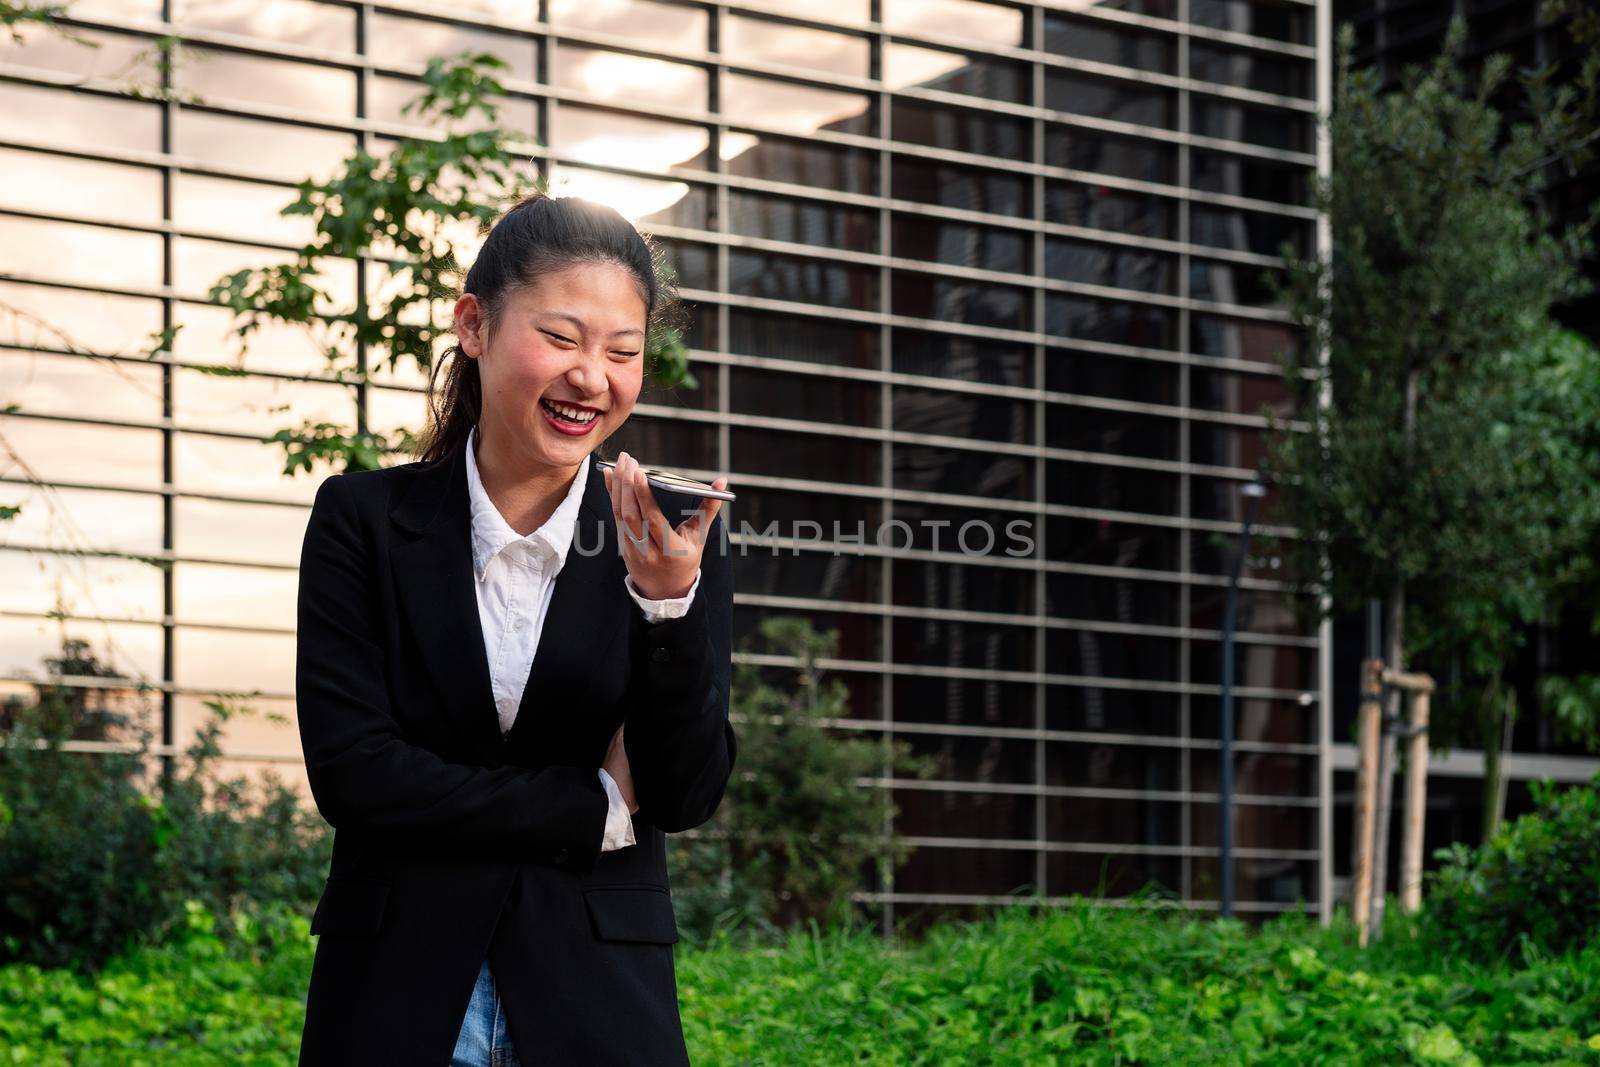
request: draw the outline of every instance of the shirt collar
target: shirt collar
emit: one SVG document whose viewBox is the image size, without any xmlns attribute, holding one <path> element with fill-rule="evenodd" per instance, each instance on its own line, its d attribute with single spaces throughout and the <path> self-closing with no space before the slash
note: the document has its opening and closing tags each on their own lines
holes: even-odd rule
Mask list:
<svg viewBox="0 0 1600 1067">
<path fill-rule="evenodd" d="M 496 508 L 483 486 L 475 456 L 476 425 L 469 432 L 466 447 L 466 463 L 471 515 L 473 560 L 476 579 L 481 582 L 490 561 L 509 545 L 520 541 L 528 543 L 530 550 L 538 552 L 542 545 L 554 553 L 558 571 L 563 564 L 572 540 L 587 480 L 589 464 L 587 458 L 581 463 L 565 497 L 545 523 L 525 537 L 515 531 Z"/>
</svg>

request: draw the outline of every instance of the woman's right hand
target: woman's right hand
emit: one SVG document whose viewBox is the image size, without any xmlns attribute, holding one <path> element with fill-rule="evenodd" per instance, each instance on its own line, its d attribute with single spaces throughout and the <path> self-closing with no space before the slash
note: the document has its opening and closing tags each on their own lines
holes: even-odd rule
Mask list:
<svg viewBox="0 0 1600 1067">
<path fill-rule="evenodd" d="M 632 779 L 623 739 L 624 723 L 613 735 L 601 766 L 615 782 L 622 797 L 627 805 L 630 814 L 637 812 L 638 806 L 635 799 Z"/>
</svg>

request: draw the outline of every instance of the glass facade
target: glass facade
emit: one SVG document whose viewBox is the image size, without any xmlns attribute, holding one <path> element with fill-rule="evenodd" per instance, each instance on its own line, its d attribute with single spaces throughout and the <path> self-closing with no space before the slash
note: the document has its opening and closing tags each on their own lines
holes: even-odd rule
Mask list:
<svg viewBox="0 0 1600 1067">
<path fill-rule="evenodd" d="M 220 274 L 289 257 L 306 235 L 298 218 L 277 215 L 301 178 L 325 179 L 359 144 L 377 152 L 412 129 L 401 112 L 430 56 L 470 48 L 507 60 L 505 112 L 555 191 L 609 201 L 667 245 L 690 304 L 695 391 L 649 391 L 615 445 L 706 478 L 726 472 L 741 496 L 725 513 L 738 547 L 738 631 L 771 614 L 802 615 L 841 634 L 836 670 L 853 697 L 839 731 L 897 738 L 939 762 L 934 780 L 889 780 L 914 858 L 861 900 L 875 915 L 961 911 L 1023 892 L 1125 894 L 1152 880 L 1199 908 L 1216 907 L 1220 625 L 1229 567 L 1269 408 L 1285 405 L 1274 356 L 1296 337 L 1267 287 L 1281 242 L 1317 247 L 1315 111 L 1326 99 L 1326 5 L 1305 0 L 1132 0 L 1085 4 L 938 0 L 776 0 L 705 5 L 651 0 L 475 0 L 467 4 L 79 0 L 71 21 L 93 49 L 32 27 L 0 48 L 0 307 L 0 431 L 5 447 L 0 502 L 24 508 L 1 532 L 4 677 L 24 680 L 69 637 L 83 637 L 115 671 L 155 683 L 180 745 L 216 693 L 259 690 L 251 705 L 287 717 L 230 726 L 230 757 L 300 776 L 292 719 L 295 565 L 314 479 L 285 477 L 272 431 L 308 416 L 381 429 L 422 425 L 422 378 L 407 368 L 359 391 L 331 380 L 313 337 L 266 327 L 253 337 L 244 377 L 206 373 L 235 352 L 226 313 L 203 302 Z M 1250 562 L 1236 648 L 1237 909 L 1248 916 L 1328 903 L 1325 634 L 1297 628 L 1269 559 Z M 895 523 L 909 531 L 886 547 L 825 538 L 776 550 L 756 530 L 801 520 L 849 532 Z M 153 72 L 147 52 L 167 32 L 185 39 L 170 100 L 133 98 L 118 88 Z M 972 553 L 957 537 L 973 521 L 1028 531 L 1027 551 Z M 350 305 L 362 288 L 352 263 L 325 279 L 334 302 Z M 171 357 L 148 358 L 151 334 L 181 326 Z"/>
</svg>

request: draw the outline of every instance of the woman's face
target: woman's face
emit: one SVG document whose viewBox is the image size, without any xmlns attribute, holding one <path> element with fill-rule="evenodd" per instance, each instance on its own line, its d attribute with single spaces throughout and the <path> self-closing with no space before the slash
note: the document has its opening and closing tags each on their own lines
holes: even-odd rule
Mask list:
<svg viewBox="0 0 1600 1067">
<path fill-rule="evenodd" d="M 467 355 L 478 359 L 487 432 L 522 465 L 575 466 L 626 421 L 642 388 L 647 308 L 633 274 L 618 265 L 595 261 L 544 274 L 532 285 L 515 290 L 506 298 L 494 331 L 485 337 L 480 305 L 472 294 L 463 295 L 455 306 L 456 332 Z"/>
</svg>

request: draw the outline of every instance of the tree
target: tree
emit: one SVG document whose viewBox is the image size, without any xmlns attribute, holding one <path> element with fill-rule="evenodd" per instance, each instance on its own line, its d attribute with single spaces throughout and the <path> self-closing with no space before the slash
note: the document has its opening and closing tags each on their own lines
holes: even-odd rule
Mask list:
<svg viewBox="0 0 1600 1067">
<path fill-rule="evenodd" d="M 1333 226 L 1332 256 L 1301 259 L 1285 244 L 1286 276 L 1281 289 L 1293 318 L 1316 343 L 1284 356 L 1285 381 L 1309 432 L 1295 432 L 1274 416 L 1264 473 L 1278 487 L 1277 517 L 1299 533 L 1278 545 L 1297 591 L 1327 595 L 1329 614 L 1346 614 L 1375 597 L 1386 602 L 1387 662 L 1397 668 L 1427 653 L 1463 655 L 1478 677 L 1498 671 L 1522 621 L 1538 617 L 1557 561 L 1570 556 L 1581 537 L 1570 489 L 1550 474 L 1543 437 L 1527 435 L 1526 390 L 1506 378 L 1543 330 L 1551 305 L 1589 291 L 1578 270 L 1597 217 L 1556 233 L 1536 202 L 1550 159 L 1586 151 L 1575 93 L 1529 91 L 1531 119 L 1508 124 L 1488 102 L 1509 77 L 1509 57 L 1491 56 L 1472 87 L 1457 65 L 1467 26 L 1457 17 L 1432 65 L 1406 69 L 1401 92 L 1381 94 L 1374 71 L 1350 69 L 1353 28 L 1340 30 L 1334 108 L 1326 120 L 1334 161 L 1331 177 L 1318 183 L 1317 202 Z M 1380 779 L 1376 883 L 1382 885 L 1392 775 Z M 1384 734 L 1385 766 L 1394 767 L 1394 734 Z M 1399 693 L 1390 692 L 1389 715 L 1398 715 Z"/>
<path fill-rule="evenodd" d="M 465 53 L 432 59 L 422 77 L 426 88 L 401 111 L 445 128 L 440 138 L 403 138 L 382 160 L 359 148 L 329 182 L 300 181 L 297 198 L 279 213 L 310 216 L 315 234 L 290 264 L 242 270 L 218 280 L 208 295 L 235 311 L 235 332 L 244 347 L 263 319 L 306 327 L 314 334 L 336 378 L 359 390 L 372 372 L 367 361 L 377 359 L 376 370 L 410 358 L 425 375 L 433 368 L 436 343 L 451 325 L 441 302 L 453 299 L 464 271 L 457 259 L 463 226 L 482 235 L 504 209 L 543 185 L 512 149 L 517 135 L 499 126 L 497 98 L 505 89 L 492 73 L 508 65 L 491 53 Z M 272 435 L 286 449 L 285 475 L 311 470 L 318 461 L 354 470 L 378 467 L 385 453 L 414 451 L 416 437 L 407 427 L 388 437 L 366 427 L 364 406 L 359 404 L 357 426 L 310 420 Z M 342 259 L 379 266 L 385 275 L 372 289 L 382 296 L 374 307 L 359 297 L 351 308 L 339 308 L 318 282 L 326 263 Z M 663 324 L 647 339 L 647 368 L 663 385 L 695 385 L 679 329 Z"/>
<path fill-rule="evenodd" d="M 886 787 L 861 785 L 861 779 L 878 777 L 887 766 L 897 775 L 931 776 L 935 761 L 914 755 L 904 741 L 834 736 L 824 722 L 849 718 L 848 691 L 818 664 L 836 652 L 837 632 L 816 633 L 805 618 L 768 617 L 744 649 L 767 662 L 736 661 L 732 683 L 733 703 L 741 718 L 734 772 L 718 812 L 692 837 L 671 837 L 674 892 L 683 925 L 703 936 L 715 927 L 749 926 L 769 931 L 808 921 L 847 923 L 852 919 L 852 897 L 869 865 L 876 865 L 880 878 L 909 857 L 910 847 L 884 832 L 897 813 Z M 796 661 L 795 667 L 769 665 L 774 658 Z"/>
</svg>

